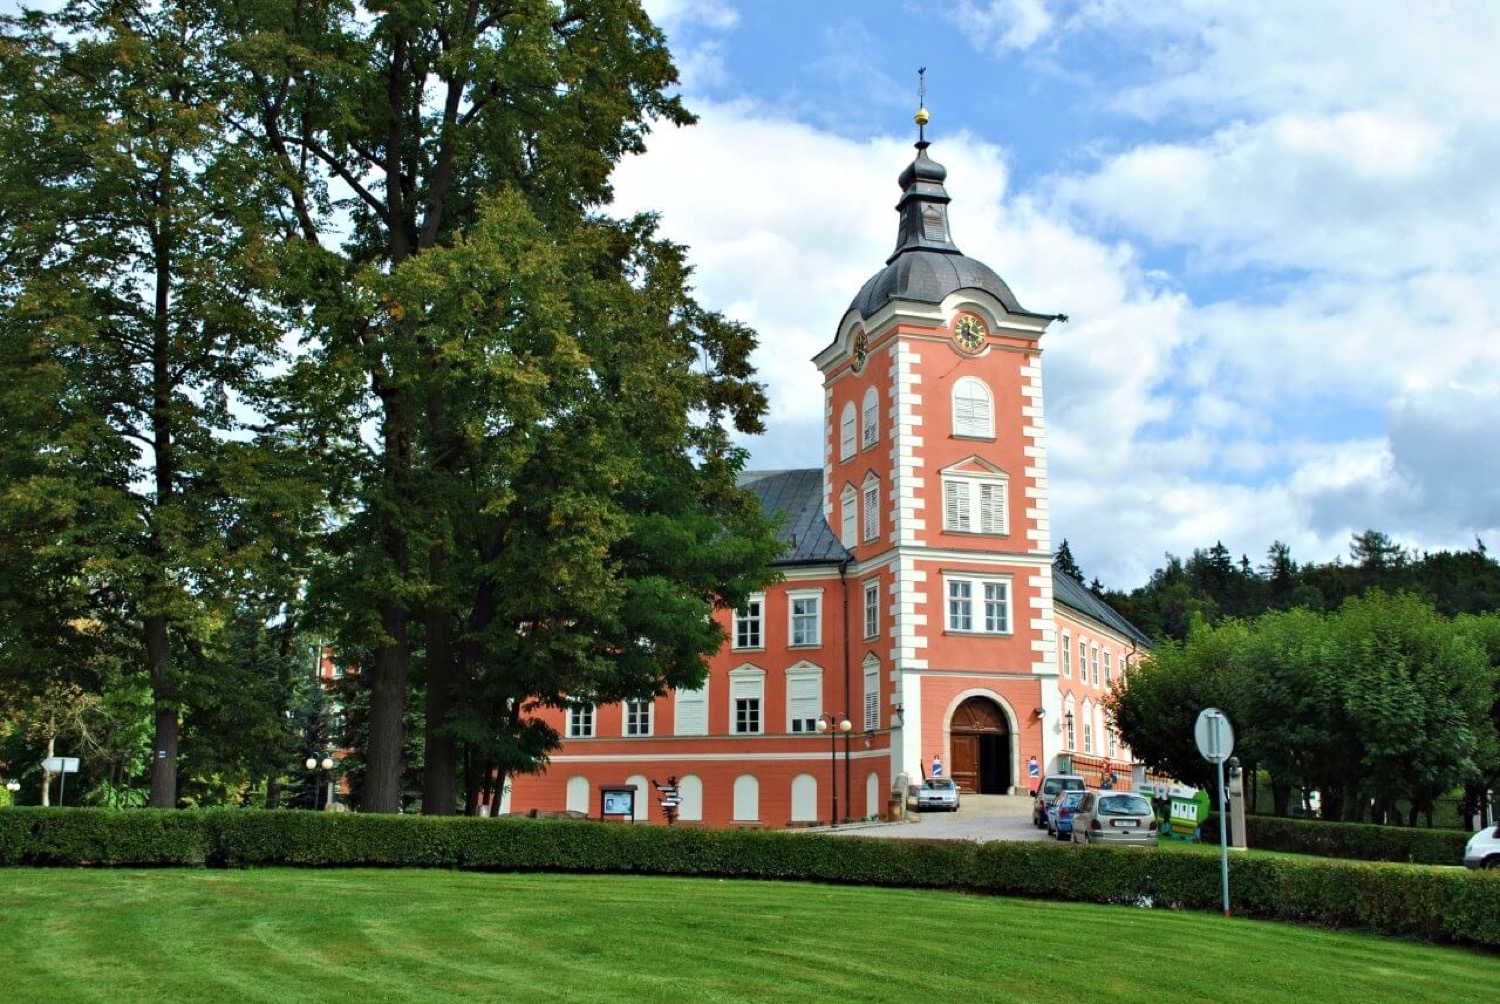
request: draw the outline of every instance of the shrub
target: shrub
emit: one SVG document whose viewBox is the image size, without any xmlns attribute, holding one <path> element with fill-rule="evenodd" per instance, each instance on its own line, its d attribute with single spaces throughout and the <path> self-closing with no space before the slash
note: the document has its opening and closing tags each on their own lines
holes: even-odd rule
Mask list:
<svg viewBox="0 0 1500 1004">
<path fill-rule="evenodd" d="M 1453 865 L 1461 863 L 1465 845 L 1472 834 L 1459 830 L 1415 828 L 1249 815 L 1246 819 L 1246 837 L 1250 846 L 1257 849 L 1357 860 Z M 1205 842 L 1218 843 L 1218 814 L 1212 814 L 1201 829 Z"/>
<path fill-rule="evenodd" d="M 640 874 L 794 880 L 909 888 L 939 888 L 1001 895 L 1217 911 L 1221 904 L 1219 860 L 1212 856 L 1032 843 L 851 839 L 819 834 L 656 827 L 555 820 L 505 820 L 243 810 L 159 811 L 0 809 L 0 865 L 119 865 L 361 867 L 437 867 L 481 870 Z M 1231 860 L 1232 907 L 1240 915 L 1500 949 L 1500 873 L 1428 868 L 1405 864 L 1243 857 Z"/>
</svg>

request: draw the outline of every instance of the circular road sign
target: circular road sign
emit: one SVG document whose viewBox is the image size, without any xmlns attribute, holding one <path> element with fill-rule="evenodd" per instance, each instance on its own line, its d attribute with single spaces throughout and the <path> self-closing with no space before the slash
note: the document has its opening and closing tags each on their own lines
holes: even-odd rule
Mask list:
<svg viewBox="0 0 1500 1004">
<path fill-rule="evenodd" d="M 1234 744 L 1234 735 L 1232 727 L 1223 712 L 1216 708 L 1206 708 L 1199 714 L 1195 726 L 1195 740 L 1199 751 L 1205 759 L 1216 764 L 1224 762 L 1233 752 Z"/>
</svg>

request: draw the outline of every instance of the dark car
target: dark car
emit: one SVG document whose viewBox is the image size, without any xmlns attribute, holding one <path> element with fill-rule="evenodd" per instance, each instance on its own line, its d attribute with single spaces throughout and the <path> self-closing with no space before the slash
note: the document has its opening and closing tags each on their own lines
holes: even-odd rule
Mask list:
<svg viewBox="0 0 1500 1004">
<path fill-rule="evenodd" d="M 1070 838 L 1072 831 L 1074 813 L 1087 792 L 1072 790 L 1064 790 L 1056 795 L 1047 809 L 1047 832 L 1059 839 Z"/>
<path fill-rule="evenodd" d="M 1071 840 L 1075 843 L 1132 845 L 1154 847 L 1158 842 L 1158 824 L 1151 802 L 1141 795 L 1131 792 L 1094 791 L 1087 793 L 1073 814 Z"/>
<path fill-rule="evenodd" d="M 1082 776 L 1070 774 L 1052 774 L 1045 777 L 1035 795 L 1033 818 L 1033 824 L 1040 829 L 1047 826 L 1047 807 L 1055 796 L 1062 791 L 1067 790 L 1085 791 L 1088 785 Z"/>
</svg>

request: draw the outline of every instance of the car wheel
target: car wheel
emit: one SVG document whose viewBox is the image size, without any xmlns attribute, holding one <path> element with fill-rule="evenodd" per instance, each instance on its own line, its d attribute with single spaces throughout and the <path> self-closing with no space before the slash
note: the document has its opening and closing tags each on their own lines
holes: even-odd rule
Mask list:
<svg viewBox="0 0 1500 1004">
<path fill-rule="evenodd" d="M 1072 837 L 1071 833 L 1065 834 L 1059 830 L 1056 835 L 1056 836 L 1059 841 L 1066 839 L 1070 842 Z"/>
<path fill-rule="evenodd" d="M 1495 855 L 1488 858 L 1483 862 L 1482 867 L 1485 869 L 1500 869 L 1500 855 Z"/>
</svg>

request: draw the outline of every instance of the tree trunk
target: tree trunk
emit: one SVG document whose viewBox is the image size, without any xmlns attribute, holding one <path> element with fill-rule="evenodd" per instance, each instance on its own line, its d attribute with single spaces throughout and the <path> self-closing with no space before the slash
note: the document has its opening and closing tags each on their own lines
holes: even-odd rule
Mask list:
<svg viewBox="0 0 1500 1004">
<path fill-rule="evenodd" d="M 154 739 L 150 775 L 149 808 L 176 808 L 179 705 L 172 683 L 170 646 L 166 615 L 157 614 L 145 619 L 146 644 L 155 712 L 154 719 Z"/>
<path fill-rule="evenodd" d="M 266 803 L 266 810 L 272 810 L 279 809 L 281 796 L 281 783 L 279 777 L 270 777 L 268 781 Z"/>
<path fill-rule="evenodd" d="M 453 644 L 453 618 L 447 611 L 434 604 L 426 610 L 426 651 L 427 671 L 424 778 L 423 783 L 423 813 L 430 815 L 454 815 L 457 787 L 457 744 L 445 727 L 453 704 L 453 691 L 456 681 L 456 668 Z M 433 556 L 433 571 L 435 581 L 442 563 L 441 556 L 435 552 Z"/>
<path fill-rule="evenodd" d="M 1276 816 L 1285 817 L 1289 815 L 1290 800 L 1292 789 L 1290 784 L 1283 782 L 1279 782 L 1273 779 L 1271 783 L 1273 802 L 1273 810 Z"/>
<path fill-rule="evenodd" d="M 52 772 L 44 769 L 40 805 L 44 807 L 50 807 L 50 784 L 52 777 Z M 49 726 L 46 736 L 46 745 L 45 756 L 48 760 L 55 756 L 55 730 Z"/>
<path fill-rule="evenodd" d="M 366 775 L 361 808 L 367 812 L 394 813 L 400 811 L 405 709 L 409 667 L 407 610 L 395 600 L 384 600 L 379 605 L 382 627 L 391 640 L 375 649 L 372 668 L 369 733 Z"/>
</svg>

